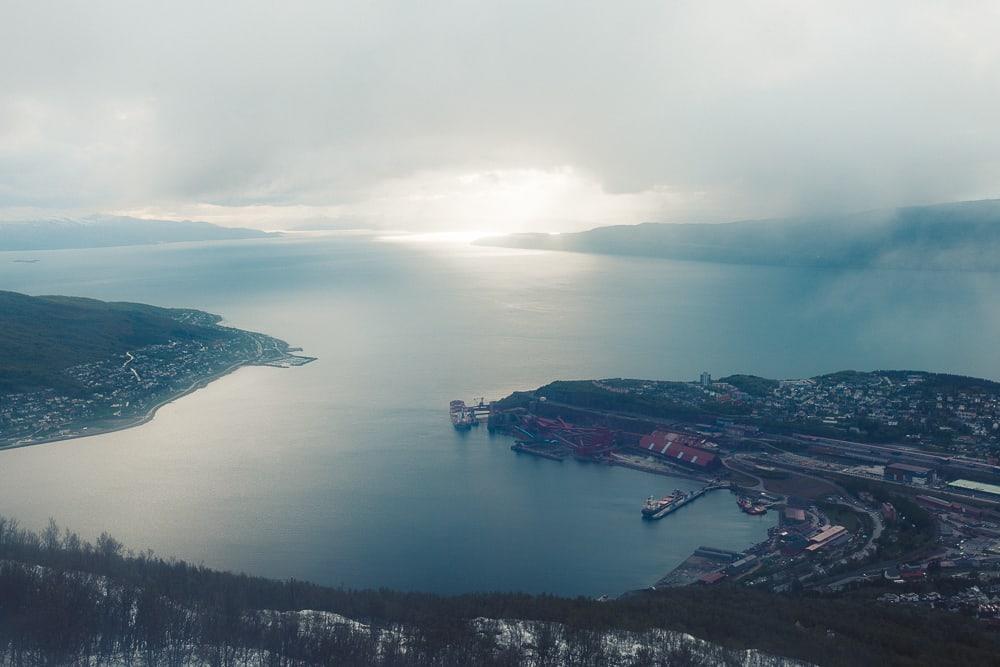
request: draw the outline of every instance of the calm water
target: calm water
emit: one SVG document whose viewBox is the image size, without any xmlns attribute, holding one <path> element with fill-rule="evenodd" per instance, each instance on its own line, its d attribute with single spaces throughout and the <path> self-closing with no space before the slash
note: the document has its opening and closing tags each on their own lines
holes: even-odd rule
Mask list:
<svg viewBox="0 0 1000 667">
<path fill-rule="evenodd" d="M 200 308 L 222 314 L 235 326 L 264 331 L 301 346 L 321 360 L 300 369 L 247 368 L 166 407 L 148 425 L 114 434 L 0 453 L 0 511 L 39 528 L 51 516 L 91 538 L 106 529 L 131 546 L 223 568 L 358 587 L 380 586 L 445 592 L 512 589 L 570 594 L 611 594 L 650 584 L 702 544 L 739 549 L 761 538 L 772 520 L 744 516 L 727 493 L 717 493 L 658 523 L 641 522 L 638 512 L 642 497 L 695 484 L 621 469 L 516 456 L 504 437 L 453 432 L 445 408 L 450 398 L 495 397 L 557 379 L 629 376 L 692 379 L 700 372 L 800 376 L 848 368 L 918 368 L 1000 378 L 998 275 L 786 269 L 495 250 L 451 244 L 377 242 L 355 236 L 212 244 L 29 253 L 0 253 L 0 288 L 36 294 L 56 293 Z M 37 264 L 13 263 L 16 258 L 40 258 Z"/>
</svg>

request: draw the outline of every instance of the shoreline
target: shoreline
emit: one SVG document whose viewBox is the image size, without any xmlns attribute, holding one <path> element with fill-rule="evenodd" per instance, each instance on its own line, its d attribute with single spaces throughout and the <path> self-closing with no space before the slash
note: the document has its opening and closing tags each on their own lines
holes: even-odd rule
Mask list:
<svg viewBox="0 0 1000 667">
<path fill-rule="evenodd" d="M 104 435 L 141 426 L 153 420 L 159 409 L 204 387 L 244 367 L 260 365 L 252 362 L 242 361 L 231 366 L 213 375 L 198 379 L 186 388 L 179 392 L 171 395 L 153 405 L 142 415 L 129 420 L 119 425 L 97 428 L 84 433 L 76 433 L 68 435 L 53 437 L 31 442 L 0 445 L 0 452 L 4 451 L 85 438 L 95 436 Z"/>
<path fill-rule="evenodd" d="M 712 478 L 705 476 L 701 476 L 674 468 L 666 469 L 661 469 L 648 466 L 622 459 L 615 458 L 608 464 L 639 471 L 658 476 L 671 477 L 690 480 L 708 484 L 712 482 Z"/>
</svg>

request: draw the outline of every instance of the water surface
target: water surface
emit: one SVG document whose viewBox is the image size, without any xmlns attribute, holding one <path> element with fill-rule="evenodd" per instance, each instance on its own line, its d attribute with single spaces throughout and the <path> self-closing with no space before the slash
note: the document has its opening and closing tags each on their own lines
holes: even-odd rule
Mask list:
<svg viewBox="0 0 1000 667">
<path fill-rule="evenodd" d="M 66 294 L 198 308 L 223 314 L 229 323 L 281 337 L 321 360 L 299 369 L 244 368 L 162 409 L 153 422 L 129 431 L 0 453 L 0 511 L 39 528 L 51 516 L 91 538 L 106 529 L 131 546 L 222 568 L 357 587 L 383 586 L 429 591 L 510 590 L 596 595 L 648 586 L 702 544 L 737 549 L 761 539 L 774 519 L 743 516 L 728 493 L 713 493 L 661 522 L 642 522 L 638 512 L 643 497 L 696 484 L 619 468 L 514 455 L 505 437 L 454 433 L 446 416 L 450 398 L 496 397 L 558 379 L 608 377 L 695 378 L 700 371 L 755 373 L 775 377 L 802 376 L 842 369 L 917 368 L 998 378 L 1000 359 L 994 349 L 1000 324 L 996 299 L 1000 282 L 995 274 L 847 271 L 721 265 L 427 244 L 389 243 L 363 238 L 333 236 L 319 239 L 291 239 L 27 253 L 0 253 L 0 287 L 34 294 Z M 12 259 L 40 258 L 37 264 L 14 263 Z"/>
</svg>

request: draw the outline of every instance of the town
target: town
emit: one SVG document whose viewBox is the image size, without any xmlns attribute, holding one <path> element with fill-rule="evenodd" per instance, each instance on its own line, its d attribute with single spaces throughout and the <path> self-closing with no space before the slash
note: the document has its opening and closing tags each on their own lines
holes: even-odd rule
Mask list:
<svg viewBox="0 0 1000 667">
<path fill-rule="evenodd" d="M 938 451 L 995 458 L 1000 446 L 1000 383 L 958 376 L 906 371 L 877 371 L 869 373 L 847 371 L 805 379 L 775 380 L 737 374 L 714 382 L 706 372 L 697 383 L 655 382 L 617 379 L 600 381 L 596 386 L 668 408 L 684 409 L 718 415 L 732 415 L 756 424 L 794 429 L 815 435 L 844 436 L 869 442 L 903 442 Z"/>
<path fill-rule="evenodd" d="M 556 382 L 532 392 L 520 392 L 475 410 L 493 431 L 511 434 L 514 452 L 559 461 L 569 458 L 700 480 L 705 484 L 701 492 L 648 500 L 643 518 L 661 518 L 703 493 L 727 488 L 747 514 L 773 513 L 778 517 L 765 540 L 739 553 L 704 545 L 652 587 L 732 584 L 781 592 L 804 590 L 825 593 L 872 589 L 882 604 L 933 604 L 1000 623 L 1000 479 L 997 463 L 1000 385 L 988 381 L 918 372 L 880 371 L 872 373 L 845 372 L 802 380 L 777 381 L 741 375 L 714 382 L 706 372 L 695 383 L 616 379 L 595 381 Z"/>
<path fill-rule="evenodd" d="M 177 317 L 179 321 L 211 329 L 215 335 L 210 342 L 179 337 L 166 343 L 142 346 L 123 355 L 73 366 L 62 371 L 66 384 L 61 387 L 44 387 L 27 391 L 0 393 L 0 447 L 22 446 L 121 429 L 141 423 L 151 417 L 158 407 L 238 367 L 248 365 L 290 366 L 305 364 L 314 358 L 294 354 L 285 342 L 262 334 L 218 325 L 216 316 L 192 310 L 178 310 Z"/>
</svg>

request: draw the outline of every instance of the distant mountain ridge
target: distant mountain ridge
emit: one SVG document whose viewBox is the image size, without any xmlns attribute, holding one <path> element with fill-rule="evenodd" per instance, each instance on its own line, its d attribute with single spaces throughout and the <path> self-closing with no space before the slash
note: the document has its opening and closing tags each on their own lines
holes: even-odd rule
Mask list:
<svg viewBox="0 0 1000 667">
<path fill-rule="evenodd" d="M 67 249 L 127 246 L 179 242 L 206 241 L 266 238 L 275 234 L 250 229 L 221 227 L 207 222 L 154 220 L 117 216 L 90 216 L 82 218 L 70 218 L 9 222 L 0 221 L 0 251 Z"/>
<path fill-rule="evenodd" d="M 1000 271 L 1000 200 L 982 200 L 956 203 L 909 207 L 836 216 L 815 216 L 791 219 L 757 220 L 716 224 L 654 223 L 600 227 L 588 231 L 558 235 L 542 234 L 518 234 L 480 239 L 476 243 L 480 245 L 664 258 L 668 259 L 763 265 Z"/>
</svg>

